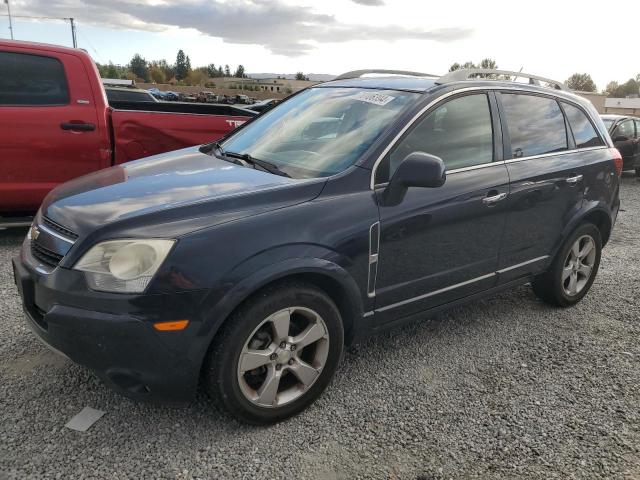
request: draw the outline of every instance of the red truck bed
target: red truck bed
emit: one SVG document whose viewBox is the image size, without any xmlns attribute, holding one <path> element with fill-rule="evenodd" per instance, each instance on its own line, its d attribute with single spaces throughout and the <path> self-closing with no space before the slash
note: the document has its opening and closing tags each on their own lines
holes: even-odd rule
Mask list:
<svg viewBox="0 0 640 480">
<path fill-rule="evenodd" d="M 90 56 L 83 50 L 26 42 L 0 40 L 0 63 L 2 70 L 0 77 L 0 214 L 4 217 L 35 212 L 47 193 L 58 184 L 79 176 L 113 165 L 155 154 L 216 140 L 257 114 L 231 106 L 168 102 L 152 103 L 117 102 L 109 106 L 96 66 Z"/>
</svg>

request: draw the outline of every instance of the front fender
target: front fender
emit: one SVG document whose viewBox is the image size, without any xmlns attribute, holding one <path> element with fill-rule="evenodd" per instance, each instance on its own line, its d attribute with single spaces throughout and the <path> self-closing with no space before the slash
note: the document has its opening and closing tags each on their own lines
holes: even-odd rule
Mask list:
<svg viewBox="0 0 640 480">
<path fill-rule="evenodd" d="M 209 343 L 229 315 L 244 301 L 252 294 L 264 286 L 289 276 L 304 274 L 312 274 L 321 275 L 338 283 L 351 303 L 351 309 L 355 316 L 363 315 L 362 294 L 356 281 L 348 271 L 333 261 L 324 258 L 310 257 L 296 257 L 265 265 L 247 275 L 247 267 L 249 263 L 254 265 L 260 263 L 256 257 L 250 262 L 246 262 L 236 268 L 225 277 L 221 285 L 231 287 L 214 289 L 205 303 L 209 306 L 206 317 L 201 326 L 199 336 L 208 338 Z"/>
</svg>

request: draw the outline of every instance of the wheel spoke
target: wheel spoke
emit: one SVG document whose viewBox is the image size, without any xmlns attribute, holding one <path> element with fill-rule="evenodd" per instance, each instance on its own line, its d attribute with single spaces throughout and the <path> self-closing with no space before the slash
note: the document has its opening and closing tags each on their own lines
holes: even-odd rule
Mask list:
<svg viewBox="0 0 640 480">
<path fill-rule="evenodd" d="M 271 361 L 270 356 L 273 352 L 272 348 L 268 350 L 249 350 L 241 354 L 241 360 L 240 369 L 242 373 L 252 370 L 267 364 Z"/>
<path fill-rule="evenodd" d="M 319 373 L 315 368 L 302 360 L 298 359 L 293 365 L 289 367 L 296 377 L 306 386 L 311 384 L 315 380 Z"/>
<path fill-rule="evenodd" d="M 267 376 L 263 384 L 258 391 L 258 395 L 257 402 L 264 405 L 274 405 L 278 391 L 279 384 L 281 376 L 280 373 L 273 368 L 270 368 L 268 372 Z"/>
<path fill-rule="evenodd" d="M 568 288 L 570 295 L 575 295 L 577 292 L 577 273 L 573 272 L 571 274 Z"/>
<path fill-rule="evenodd" d="M 325 333 L 324 329 L 321 325 L 317 323 L 313 323 L 307 327 L 304 331 L 292 339 L 292 341 L 299 350 L 319 340 L 324 337 Z"/>
<path fill-rule="evenodd" d="M 284 310 L 275 314 L 271 317 L 271 321 L 273 326 L 273 332 L 275 337 L 276 343 L 287 340 L 288 338 L 290 322 L 290 310 Z"/>
<path fill-rule="evenodd" d="M 580 239 L 573 244 L 571 251 L 572 259 L 576 259 L 579 258 L 580 250 Z"/>
<path fill-rule="evenodd" d="M 594 247 L 594 242 L 589 239 L 588 238 L 585 242 L 584 246 L 582 248 L 579 253 L 579 258 L 582 259 L 586 257 L 587 257 Z"/>
<path fill-rule="evenodd" d="M 571 266 L 566 266 L 563 268 L 562 275 L 562 282 L 564 283 L 568 277 L 572 274 L 573 270 L 572 266 L 570 265 Z"/>
<path fill-rule="evenodd" d="M 578 271 L 581 274 L 587 279 L 589 279 L 591 274 L 592 268 L 591 266 L 583 264 L 580 264 Z"/>
</svg>

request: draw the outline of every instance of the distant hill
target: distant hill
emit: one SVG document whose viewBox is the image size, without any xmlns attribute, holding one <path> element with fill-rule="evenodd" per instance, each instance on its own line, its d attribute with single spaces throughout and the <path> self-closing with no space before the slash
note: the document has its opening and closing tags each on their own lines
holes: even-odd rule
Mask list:
<svg viewBox="0 0 640 480">
<path fill-rule="evenodd" d="M 283 77 L 291 80 L 295 79 L 295 74 L 269 73 L 247 73 L 248 77 L 257 79 L 272 78 Z M 311 81 L 328 81 L 333 79 L 338 75 L 324 74 L 320 74 L 308 73 L 310 74 L 304 73 Z"/>
</svg>

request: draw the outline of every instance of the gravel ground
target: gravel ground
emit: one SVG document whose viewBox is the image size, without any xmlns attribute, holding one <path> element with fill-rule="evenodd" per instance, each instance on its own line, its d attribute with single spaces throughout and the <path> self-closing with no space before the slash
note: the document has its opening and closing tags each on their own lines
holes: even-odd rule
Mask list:
<svg viewBox="0 0 640 480">
<path fill-rule="evenodd" d="M 640 182 L 626 175 L 622 191 L 623 208 L 594 286 L 583 302 L 569 310 L 552 309 L 538 301 L 527 286 L 396 331 L 350 349 L 327 392 L 309 410 L 287 422 L 267 428 L 245 427 L 214 408 L 202 392 L 193 403 L 180 407 L 134 403 L 108 390 L 88 371 L 47 351 L 24 325 L 19 300 L 11 278 L 10 258 L 17 253 L 24 231 L 0 233 L 0 478 L 244 478 L 374 479 L 542 478 L 640 478 L 640 220 Z M 64 424 L 86 405 L 108 412 L 87 433 L 64 429 Z"/>
</svg>

